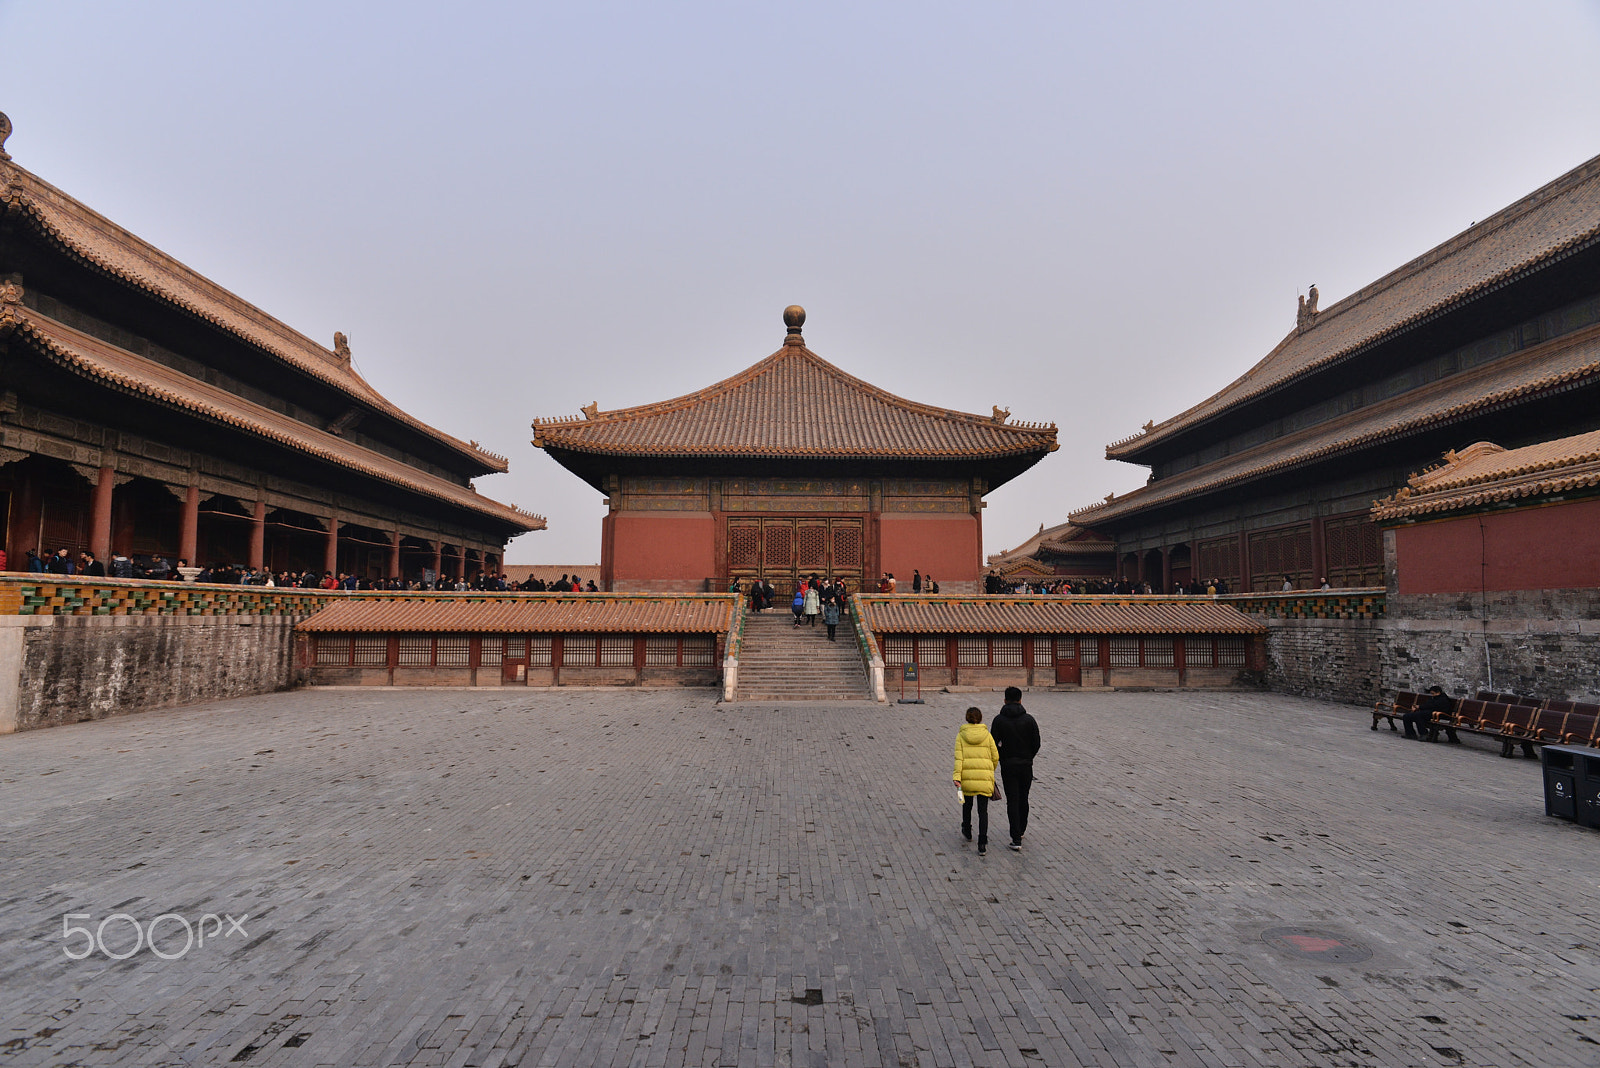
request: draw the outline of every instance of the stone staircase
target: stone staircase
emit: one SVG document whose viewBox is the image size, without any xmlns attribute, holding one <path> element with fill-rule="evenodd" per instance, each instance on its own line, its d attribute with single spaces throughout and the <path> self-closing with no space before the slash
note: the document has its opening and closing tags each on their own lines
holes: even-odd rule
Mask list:
<svg viewBox="0 0 1600 1068">
<path fill-rule="evenodd" d="M 848 616 L 837 628 L 837 641 L 828 642 L 824 625 L 794 627 L 792 614 L 786 609 L 773 608 L 761 613 L 747 612 L 735 691 L 735 701 L 868 700 L 868 678 Z"/>
</svg>

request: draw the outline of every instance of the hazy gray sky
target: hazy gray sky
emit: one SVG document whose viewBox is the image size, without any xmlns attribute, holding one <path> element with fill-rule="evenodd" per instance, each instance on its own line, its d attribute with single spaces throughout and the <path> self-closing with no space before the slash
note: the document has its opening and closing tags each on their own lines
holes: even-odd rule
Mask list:
<svg viewBox="0 0 1600 1068">
<path fill-rule="evenodd" d="M 409 412 L 511 457 L 512 473 L 478 481 L 483 492 L 547 514 L 551 528 L 512 543 L 510 561 L 574 563 L 597 561 L 601 497 L 529 445 L 531 418 L 664 400 L 734 373 L 780 347 L 784 305 L 805 304 L 809 346 L 847 371 L 918 401 L 1059 424 L 1062 450 L 989 498 L 985 550 L 1005 549 L 1082 503 L 1142 483 L 1145 470 L 1103 460 L 1103 445 L 1189 406 L 1254 364 L 1293 325 L 1296 293 L 1317 282 L 1325 306 L 1600 151 L 1600 3 L 1553 0 L 1285 4 L 865 3 L 28 3 L 0 0 L 0 106 L 17 126 L 8 147 L 18 162 L 324 344 L 345 330 L 362 374 Z"/>
</svg>

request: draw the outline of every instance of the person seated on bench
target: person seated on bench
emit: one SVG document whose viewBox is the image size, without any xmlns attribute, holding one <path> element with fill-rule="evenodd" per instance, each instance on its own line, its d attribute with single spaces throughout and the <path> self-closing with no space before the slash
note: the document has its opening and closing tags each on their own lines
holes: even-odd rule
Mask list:
<svg viewBox="0 0 1600 1068">
<path fill-rule="evenodd" d="M 1401 716 L 1407 738 L 1436 741 L 1438 727 L 1433 723 L 1434 713 L 1447 715 L 1453 712 L 1455 707 L 1454 701 L 1443 692 L 1438 684 L 1428 687 L 1427 694 L 1415 710 Z M 1460 740 L 1453 728 L 1447 722 L 1440 724 L 1444 727 L 1449 742 L 1459 744 Z"/>
</svg>

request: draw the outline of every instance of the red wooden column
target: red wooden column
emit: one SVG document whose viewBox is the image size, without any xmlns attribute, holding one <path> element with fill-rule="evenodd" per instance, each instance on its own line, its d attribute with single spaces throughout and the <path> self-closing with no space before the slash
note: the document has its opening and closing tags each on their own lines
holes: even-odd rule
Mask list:
<svg viewBox="0 0 1600 1068">
<path fill-rule="evenodd" d="M 112 499 L 115 482 L 114 469 L 108 465 L 102 465 L 99 470 L 93 496 L 89 545 L 91 554 L 102 563 L 109 563 L 111 551 Z"/>
<path fill-rule="evenodd" d="M 257 500 L 254 504 L 252 525 L 250 534 L 248 567 L 255 569 L 264 568 L 265 544 L 265 527 L 266 505 L 264 501 Z"/>
<path fill-rule="evenodd" d="M 325 547 L 324 568 L 325 572 L 337 572 L 338 566 L 337 558 L 339 521 L 336 517 L 330 517 L 328 521 L 328 529 Z"/>
<path fill-rule="evenodd" d="M 386 570 L 386 577 L 391 579 L 400 578 L 400 550 L 401 534 L 397 531 L 391 533 Z"/>
<path fill-rule="evenodd" d="M 443 544 L 441 540 L 435 540 L 430 543 L 433 550 L 432 569 L 434 573 L 436 582 L 443 577 L 442 568 L 442 550 Z"/>
<path fill-rule="evenodd" d="M 198 523 L 199 487 L 191 484 L 187 489 L 180 522 L 179 557 L 188 566 L 196 566 Z"/>
</svg>

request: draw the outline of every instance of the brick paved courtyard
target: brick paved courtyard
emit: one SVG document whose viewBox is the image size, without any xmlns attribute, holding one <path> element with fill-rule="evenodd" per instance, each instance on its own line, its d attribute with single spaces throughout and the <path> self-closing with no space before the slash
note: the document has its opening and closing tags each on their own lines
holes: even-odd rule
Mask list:
<svg viewBox="0 0 1600 1068">
<path fill-rule="evenodd" d="M 0 1064 L 605 1065 L 1600 1065 L 1600 834 L 1543 817 L 1536 763 L 1499 759 L 1485 743 L 1425 746 L 1371 731 L 1361 709 L 1261 694 L 1031 694 L 1045 737 L 1026 852 L 1005 851 L 1003 816 L 986 859 L 959 839 L 948 756 L 962 708 L 998 695 L 936 695 L 927 706 L 715 706 L 704 692 L 309 692 L 205 705 L 0 738 L 0 804 L 5 880 L 0 897 Z M 161 913 L 219 916 L 185 955 L 183 926 L 167 919 L 154 953 L 67 960 L 62 915 L 92 929 L 118 911 L 146 923 Z M 1332 935 L 1333 959 L 1304 959 L 1291 948 L 1328 948 L 1317 933 L 1269 946 L 1261 932 L 1287 926 Z M 119 918 L 101 932 L 111 954 L 133 948 L 133 928 Z"/>
</svg>

